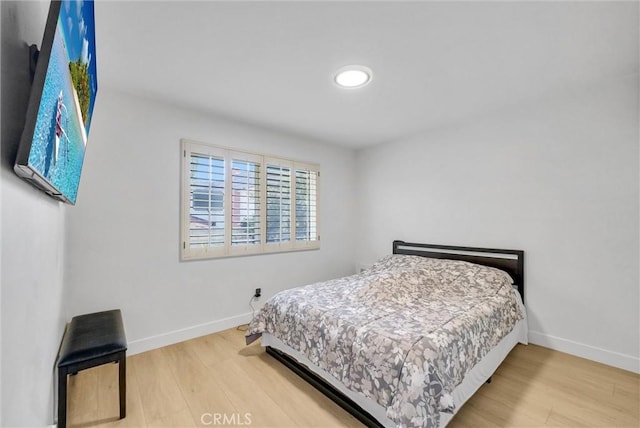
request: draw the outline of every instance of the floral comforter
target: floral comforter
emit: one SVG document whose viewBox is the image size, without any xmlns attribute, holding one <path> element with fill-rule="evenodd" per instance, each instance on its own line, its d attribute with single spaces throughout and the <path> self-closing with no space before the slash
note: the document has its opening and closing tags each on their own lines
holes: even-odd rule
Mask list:
<svg viewBox="0 0 640 428">
<path fill-rule="evenodd" d="M 308 357 L 311 362 L 331 374 L 348 388 L 373 400 L 386 409 L 387 417 L 400 426 L 437 427 L 441 411 L 450 412 L 454 410 L 451 392 L 463 379 L 466 373 L 504 337 L 524 315 L 516 297 L 509 275 L 497 269 L 465 262 L 393 254 L 382 259 L 360 274 L 283 291 L 268 301 L 254 318 L 247 332 L 247 344 L 266 331 Z"/>
</svg>

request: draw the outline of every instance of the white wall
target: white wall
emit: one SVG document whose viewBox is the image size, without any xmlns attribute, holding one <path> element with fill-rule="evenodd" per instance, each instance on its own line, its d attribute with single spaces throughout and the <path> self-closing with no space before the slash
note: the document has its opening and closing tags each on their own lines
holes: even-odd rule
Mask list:
<svg viewBox="0 0 640 428">
<path fill-rule="evenodd" d="M 69 212 L 66 276 L 70 288 L 68 296 L 71 314 L 114 308 L 122 308 L 131 353 L 240 324 L 249 319 L 249 300 L 257 286 L 263 289 L 263 301 L 282 289 L 352 273 L 355 251 L 353 243 L 354 181 L 355 152 L 351 150 L 315 143 L 302 139 L 223 120 L 176 106 L 129 96 L 104 87 L 99 90 L 77 203 Z M 179 221 L 180 137 L 240 149 L 318 163 L 321 167 L 320 193 L 321 250 L 187 262 L 179 262 Z"/>
<path fill-rule="evenodd" d="M 639 262 L 638 75 L 625 78 L 544 100 L 392 144 L 387 144 L 360 151 L 357 156 L 359 191 L 358 262 L 365 263 L 389 253 L 392 239 L 443 244 L 522 249 L 526 251 L 526 296 L 532 342 L 632 370 L 639 371 Z"/>
<path fill-rule="evenodd" d="M 2 240 L 1 245 L 1 335 L 2 413 L 1 426 L 45 426 L 54 423 L 54 364 L 64 327 L 64 299 L 65 291 L 63 287 L 65 207 L 18 178 L 12 169 L 24 121 L 24 115 L 30 87 L 28 69 L 28 44 L 41 44 L 49 2 L 3 2 L 1 3 L 2 61 L 2 120 L 1 125 L 2 145 L 1 180 L 0 184 L 2 204 L 1 217 Z"/>
</svg>

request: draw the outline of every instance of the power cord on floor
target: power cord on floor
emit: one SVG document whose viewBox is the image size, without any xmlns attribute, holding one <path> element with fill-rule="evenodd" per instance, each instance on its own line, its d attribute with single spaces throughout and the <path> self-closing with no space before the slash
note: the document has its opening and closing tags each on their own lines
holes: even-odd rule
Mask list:
<svg viewBox="0 0 640 428">
<path fill-rule="evenodd" d="M 252 311 L 252 316 L 251 320 L 252 322 L 255 316 L 255 309 L 253 305 L 253 301 L 257 298 L 254 294 L 254 296 L 252 296 L 249 302 L 249 306 L 251 307 Z M 237 327 L 237 330 L 245 332 L 247 331 L 250 323 L 246 324 L 244 324 Z"/>
</svg>

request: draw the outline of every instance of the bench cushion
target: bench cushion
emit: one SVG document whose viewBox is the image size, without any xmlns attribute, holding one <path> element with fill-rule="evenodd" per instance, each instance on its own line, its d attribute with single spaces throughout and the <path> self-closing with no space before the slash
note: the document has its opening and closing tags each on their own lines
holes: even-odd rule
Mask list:
<svg viewBox="0 0 640 428">
<path fill-rule="evenodd" d="M 122 318 L 120 310 L 105 311 L 73 317 L 65 333 L 59 354 L 58 367 L 62 367 L 72 365 L 128 349 L 127 345 Z"/>
</svg>

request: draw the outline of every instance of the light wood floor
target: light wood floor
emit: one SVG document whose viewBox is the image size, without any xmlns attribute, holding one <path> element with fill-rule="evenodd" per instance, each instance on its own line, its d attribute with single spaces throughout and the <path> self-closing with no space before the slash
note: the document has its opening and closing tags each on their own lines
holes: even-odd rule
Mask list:
<svg viewBox="0 0 640 428">
<path fill-rule="evenodd" d="M 359 422 L 264 352 L 258 342 L 246 347 L 242 331 L 232 329 L 163 348 L 131 356 L 127 360 L 127 418 L 118 421 L 118 402 L 117 365 L 111 364 L 80 372 L 69 380 L 69 427 L 184 427 L 228 425 L 262 427 L 360 427 Z M 639 427 L 639 375 L 533 345 L 518 345 L 495 373 L 491 384 L 485 384 L 461 409 L 449 426 L 454 427 L 480 426 L 489 427 L 593 426 L 597 427 L 622 426 Z"/>
</svg>

